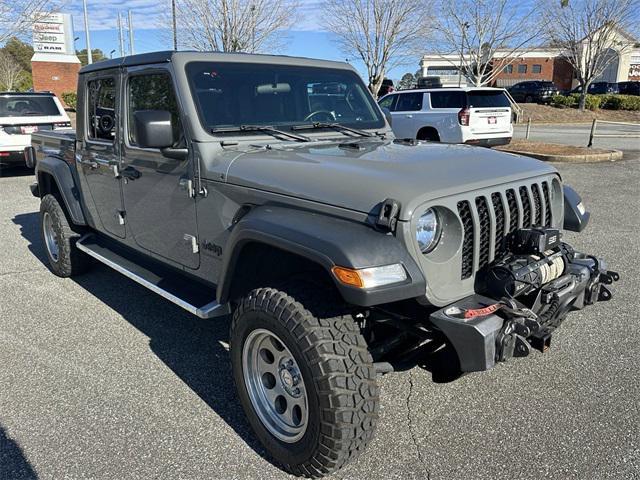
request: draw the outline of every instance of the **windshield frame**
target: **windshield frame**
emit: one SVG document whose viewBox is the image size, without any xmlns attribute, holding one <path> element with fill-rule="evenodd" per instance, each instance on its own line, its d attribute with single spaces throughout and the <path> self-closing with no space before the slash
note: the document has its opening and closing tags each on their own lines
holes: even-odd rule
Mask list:
<svg viewBox="0 0 640 480">
<path fill-rule="evenodd" d="M 183 70 L 198 120 L 199 125 L 208 135 L 216 138 L 234 136 L 271 136 L 267 133 L 254 130 L 241 131 L 242 124 L 223 124 L 217 125 L 208 123 L 197 95 L 198 90 L 194 80 L 193 64 L 241 65 L 258 68 L 275 68 L 305 70 L 324 72 L 343 73 L 346 79 L 352 80 L 359 88 L 373 115 L 374 119 L 362 124 L 355 122 L 342 122 L 338 120 L 334 122 L 354 129 L 369 130 L 383 130 L 386 124 L 383 114 L 364 83 L 356 71 L 350 68 L 330 67 L 324 66 L 276 63 L 272 64 L 252 61 L 240 62 L 228 62 L 212 59 L 200 59 L 184 62 Z M 289 122 L 268 121 L 264 123 L 256 122 L 251 122 L 251 125 L 269 127 L 294 132 L 292 127 L 302 125 L 318 123 L 328 123 L 311 120 L 306 122 L 302 119 L 297 119 Z M 335 136 L 336 129 L 328 127 L 315 130 L 311 130 L 307 133 L 312 135 L 329 131 Z M 229 131 L 225 132 L 226 127 Z"/>
</svg>

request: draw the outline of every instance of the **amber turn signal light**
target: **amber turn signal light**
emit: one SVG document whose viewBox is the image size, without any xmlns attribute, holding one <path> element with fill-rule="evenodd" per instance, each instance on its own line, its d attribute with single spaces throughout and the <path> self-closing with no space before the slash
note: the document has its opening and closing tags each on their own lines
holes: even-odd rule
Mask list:
<svg viewBox="0 0 640 480">
<path fill-rule="evenodd" d="M 359 288 L 363 288 L 364 284 L 357 270 L 350 269 L 343 267 L 335 266 L 332 268 L 332 272 L 341 283 Z"/>
</svg>

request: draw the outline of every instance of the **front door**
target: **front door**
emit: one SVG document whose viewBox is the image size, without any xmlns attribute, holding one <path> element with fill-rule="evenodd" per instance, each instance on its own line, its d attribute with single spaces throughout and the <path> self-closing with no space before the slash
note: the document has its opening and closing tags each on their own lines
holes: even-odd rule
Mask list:
<svg viewBox="0 0 640 480">
<path fill-rule="evenodd" d="M 85 135 L 77 141 L 78 160 L 83 186 L 87 188 L 89 193 L 87 205 L 97 229 L 102 230 L 121 238 L 125 238 L 125 225 L 120 180 L 118 170 L 119 161 L 117 120 L 119 115 L 119 77 L 115 71 L 111 74 L 101 72 L 99 76 L 92 76 L 86 81 L 85 90 L 80 94 L 84 95 L 84 111 L 77 113 L 83 117 Z"/>
<path fill-rule="evenodd" d="M 122 161 L 123 194 L 128 227 L 139 247 L 188 268 L 195 269 L 199 267 L 195 195 L 190 187 L 193 174 L 189 157 L 181 159 L 164 156 L 160 149 L 138 147 L 134 118 L 135 112 L 145 110 L 162 110 L 171 112 L 174 129 L 174 147 L 185 147 L 187 143 L 182 125 L 177 99 L 169 71 L 162 68 L 139 67 L 129 70 L 124 88 L 126 108 L 125 126 L 122 141 Z"/>
</svg>

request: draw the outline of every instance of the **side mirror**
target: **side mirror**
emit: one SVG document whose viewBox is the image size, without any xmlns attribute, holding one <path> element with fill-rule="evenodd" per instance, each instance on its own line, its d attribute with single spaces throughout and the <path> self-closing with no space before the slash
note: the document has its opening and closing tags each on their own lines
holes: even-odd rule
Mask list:
<svg viewBox="0 0 640 480">
<path fill-rule="evenodd" d="M 392 127 L 392 118 L 391 113 L 389 109 L 383 106 L 382 111 L 390 127 L 391 125 Z"/>
<path fill-rule="evenodd" d="M 157 148 L 162 149 L 172 147 L 175 142 L 172 123 L 172 117 L 170 111 L 158 110 L 142 110 L 134 112 L 134 124 L 136 141 L 138 145 L 143 148 Z"/>
<path fill-rule="evenodd" d="M 586 210 L 578 193 L 572 188 L 566 185 L 563 186 L 564 198 L 564 221 L 563 228 L 568 231 L 581 232 L 587 225 L 589 221 L 590 215 Z"/>
</svg>

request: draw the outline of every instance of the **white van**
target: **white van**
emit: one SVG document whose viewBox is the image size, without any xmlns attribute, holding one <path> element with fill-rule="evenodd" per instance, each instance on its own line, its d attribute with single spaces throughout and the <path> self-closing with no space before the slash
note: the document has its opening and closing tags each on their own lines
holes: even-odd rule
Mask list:
<svg viewBox="0 0 640 480">
<path fill-rule="evenodd" d="M 513 135 L 512 116 L 510 103 L 503 89 L 478 87 L 465 87 L 463 88 L 441 88 L 397 91 L 385 96 L 378 101 L 380 107 L 390 112 L 394 134 L 400 139 L 413 139 L 454 143 L 463 143 L 490 146 L 509 144 Z"/>
<path fill-rule="evenodd" d="M 31 145 L 31 134 L 38 131 L 71 128 L 70 120 L 58 98 L 53 93 L 19 93 L 7 92 L 0 94 L 0 166 L 17 165 L 25 165 L 24 149 Z"/>
</svg>

